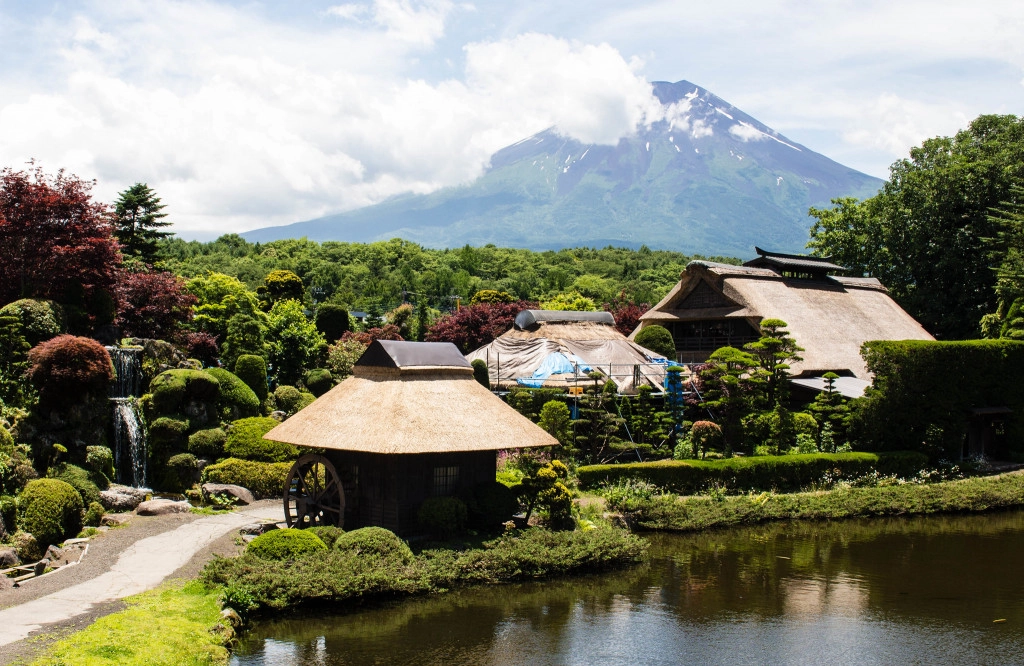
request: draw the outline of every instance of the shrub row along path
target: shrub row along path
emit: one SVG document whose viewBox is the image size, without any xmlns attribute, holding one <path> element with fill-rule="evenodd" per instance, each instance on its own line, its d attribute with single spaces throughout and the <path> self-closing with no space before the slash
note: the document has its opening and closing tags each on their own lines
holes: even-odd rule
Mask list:
<svg viewBox="0 0 1024 666">
<path fill-rule="evenodd" d="M 63 568 L 42 578 L 27 581 L 19 588 L 0 593 L 0 653 L 0 661 L 18 651 L 7 648 L 35 633 L 46 633 L 78 618 L 92 619 L 118 609 L 111 603 L 156 587 L 173 574 L 192 576 L 210 555 L 210 547 L 244 525 L 256 522 L 283 521 L 283 511 L 279 500 L 265 500 L 233 512 L 209 516 L 190 514 L 175 514 L 148 518 L 135 515 L 128 526 L 109 531 L 90 541 L 90 548 L 81 564 Z"/>
</svg>

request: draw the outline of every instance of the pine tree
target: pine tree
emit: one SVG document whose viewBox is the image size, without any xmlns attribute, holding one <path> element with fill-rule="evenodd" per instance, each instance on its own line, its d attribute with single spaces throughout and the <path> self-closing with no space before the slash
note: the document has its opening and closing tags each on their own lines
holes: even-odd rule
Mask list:
<svg viewBox="0 0 1024 666">
<path fill-rule="evenodd" d="M 161 212 L 165 207 L 152 189 L 146 183 L 136 183 L 120 194 L 115 204 L 114 224 L 116 237 L 121 246 L 121 252 L 126 257 L 136 257 L 148 264 L 154 264 L 158 257 L 157 241 L 173 234 L 158 230 L 171 224 L 163 220 L 168 214 Z"/>
</svg>

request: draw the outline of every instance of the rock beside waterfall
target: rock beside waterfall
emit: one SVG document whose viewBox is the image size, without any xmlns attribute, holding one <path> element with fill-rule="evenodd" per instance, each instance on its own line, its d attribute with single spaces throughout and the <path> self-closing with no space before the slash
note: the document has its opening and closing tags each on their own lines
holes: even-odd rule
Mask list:
<svg viewBox="0 0 1024 666">
<path fill-rule="evenodd" d="M 192 509 L 192 505 L 186 501 L 176 501 L 168 499 L 155 499 L 141 502 L 136 509 L 136 513 L 141 516 L 156 516 L 177 513 L 187 513 Z"/>
<path fill-rule="evenodd" d="M 147 496 L 152 494 L 152 489 L 130 487 L 116 484 L 112 484 L 105 490 L 100 492 L 100 501 L 104 508 L 110 511 L 117 512 L 131 511 L 137 508 L 139 504 L 145 501 Z"/>
</svg>

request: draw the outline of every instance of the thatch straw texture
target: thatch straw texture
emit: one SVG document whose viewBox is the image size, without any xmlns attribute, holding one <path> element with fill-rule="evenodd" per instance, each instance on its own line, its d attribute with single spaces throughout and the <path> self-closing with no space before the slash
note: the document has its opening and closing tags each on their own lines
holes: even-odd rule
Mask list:
<svg viewBox="0 0 1024 666">
<path fill-rule="evenodd" d="M 555 439 L 474 380 L 471 369 L 446 367 L 388 368 L 356 366 L 353 375 L 268 433 L 265 438 L 307 447 L 388 454 L 441 453 L 509 449 L 557 445 Z"/>
<path fill-rule="evenodd" d="M 874 278 L 831 277 L 824 281 L 785 279 L 772 270 L 702 262 L 691 262 L 676 287 L 659 303 L 641 318 L 641 326 L 679 321 L 742 318 L 757 328 L 762 319 L 777 318 L 786 322 L 790 333 L 804 349 L 802 361 L 792 364 L 791 372 L 795 375 L 847 370 L 857 377 L 868 381 L 871 377 L 860 355 L 860 345 L 869 340 L 932 340 L 932 336 L 890 298 L 883 286 Z M 701 280 L 733 303 L 736 307 L 686 310 L 678 307 Z"/>
</svg>

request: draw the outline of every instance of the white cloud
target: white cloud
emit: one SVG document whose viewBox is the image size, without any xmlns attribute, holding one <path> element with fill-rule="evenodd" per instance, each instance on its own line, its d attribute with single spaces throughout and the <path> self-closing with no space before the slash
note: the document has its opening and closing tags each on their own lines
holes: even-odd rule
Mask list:
<svg viewBox="0 0 1024 666">
<path fill-rule="evenodd" d="M 729 127 L 729 133 L 735 136 L 744 142 L 753 141 L 759 141 L 768 138 L 768 136 L 748 123 L 742 122 L 734 124 Z"/>
</svg>

